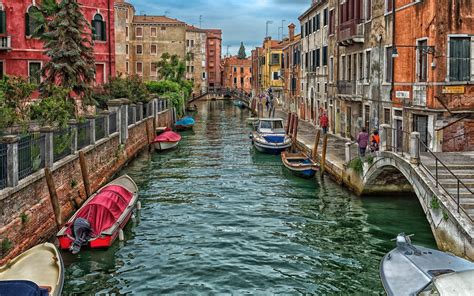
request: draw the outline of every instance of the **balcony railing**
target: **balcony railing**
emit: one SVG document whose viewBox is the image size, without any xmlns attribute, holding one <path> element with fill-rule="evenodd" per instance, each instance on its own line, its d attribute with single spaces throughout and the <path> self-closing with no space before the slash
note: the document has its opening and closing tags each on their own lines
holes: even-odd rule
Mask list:
<svg viewBox="0 0 474 296">
<path fill-rule="evenodd" d="M 347 46 L 351 45 L 355 43 L 364 43 L 364 24 L 362 19 L 352 19 L 341 24 L 338 28 L 338 43 L 343 46 Z"/>
<path fill-rule="evenodd" d="M 354 92 L 356 89 L 356 82 L 354 81 L 339 80 L 338 82 L 337 80 L 337 88 L 338 94 L 349 95 L 354 94 Z"/>
<path fill-rule="evenodd" d="M 1 36 L 0 39 L 0 50 L 10 50 L 11 48 L 11 36 Z"/>
</svg>

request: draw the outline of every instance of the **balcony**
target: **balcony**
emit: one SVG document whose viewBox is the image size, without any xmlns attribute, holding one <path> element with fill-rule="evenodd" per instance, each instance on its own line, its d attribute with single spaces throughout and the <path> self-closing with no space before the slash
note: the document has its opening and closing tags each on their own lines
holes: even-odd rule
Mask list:
<svg viewBox="0 0 474 296">
<path fill-rule="evenodd" d="M 0 50 L 11 50 L 11 36 L 0 36 Z"/>
<path fill-rule="evenodd" d="M 340 80 L 338 81 L 337 82 L 337 90 L 338 94 L 345 95 L 353 95 L 356 89 L 356 82 L 354 81 Z"/>
<path fill-rule="evenodd" d="M 338 37 L 337 37 L 339 45 L 344 46 L 348 46 L 352 45 L 356 43 L 364 43 L 364 24 L 362 19 L 352 19 L 341 24 L 338 28 Z"/>
</svg>

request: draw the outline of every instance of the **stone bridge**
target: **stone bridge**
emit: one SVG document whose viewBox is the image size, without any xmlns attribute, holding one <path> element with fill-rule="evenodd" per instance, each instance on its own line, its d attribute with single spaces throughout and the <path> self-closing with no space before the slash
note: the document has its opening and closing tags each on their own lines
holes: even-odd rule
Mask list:
<svg viewBox="0 0 474 296">
<path fill-rule="evenodd" d="M 252 99 L 241 91 L 222 88 L 210 88 L 202 91 L 198 94 L 194 94 L 187 102 L 188 105 L 198 101 L 211 101 L 215 100 L 234 99 L 238 99 L 246 103 L 248 107 Z"/>
</svg>

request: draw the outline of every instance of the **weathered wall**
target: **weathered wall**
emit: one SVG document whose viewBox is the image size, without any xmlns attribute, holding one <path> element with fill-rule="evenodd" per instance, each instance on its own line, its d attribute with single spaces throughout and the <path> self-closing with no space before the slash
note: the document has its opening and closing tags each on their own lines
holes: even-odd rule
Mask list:
<svg viewBox="0 0 474 296">
<path fill-rule="evenodd" d="M 0 240 L 8 239 L 12 244 L 12 248 L 6 257 L 0 259 L 0 265 L 4 264 L 7 260 L 16 256 L 27 249 L 51 237 L 58 231 L 46 181 L 43 170 L 42 170 L 20 181 L 19 186 L 0 191 Z M 95 192 L 116 174 L 126 163 L 132 159 L 142 150 L 148 147 L 148 143 L 153 139 L 153 118 L 148 118 L 129 128 L 129 137 L 125 145 L 120 145 L 118 133 L 113 134 L 108 138 L 103 139 L 94 145 L 84 149 L 86 162 L 90 181 L 91 192 Z M 82 204 L 86 197 L 78 153 L 55 163 L 51 170 L 62 212 L 62 221 L 65 222 L 75 211 L 73 199 Z M 158 117 L 156 126 L 170 126 L 172 117 L 170 111 L 164 111 Z M 22 220 L 22 216 L 27 217 L 26 221 Z"/>
</svg>

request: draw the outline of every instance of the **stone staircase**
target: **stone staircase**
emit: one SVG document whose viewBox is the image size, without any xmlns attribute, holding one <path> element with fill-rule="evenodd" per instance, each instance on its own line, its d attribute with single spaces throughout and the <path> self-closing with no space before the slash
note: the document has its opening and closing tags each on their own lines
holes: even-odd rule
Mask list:
<svg viewBox="0 0 474 296">
<path fill-rule="evenodd" d="M 460 204 L 464 211 L 468 214 L 472 221 L 474 221 L 474 152 L 463 152 L 449 153 L 443 152 L 445 153 L 434 153 L 449 169 L 453 174 L 448 171 L 445 167 L 438 163 L 438 181 L 447 192 L 456 200 L 458 196 L 458 180 L 453 175 L 454 174 L 461 181 L 466 185 L 467 189 L 461 184 L 459 186 L 459 194 Z M 426 168 L 430 171 L 433 176 L 436 176 L 436 162 L 434 157 L 427 153 L 422 153 L 421 157 L 421 161 Z"/>
</svg>

